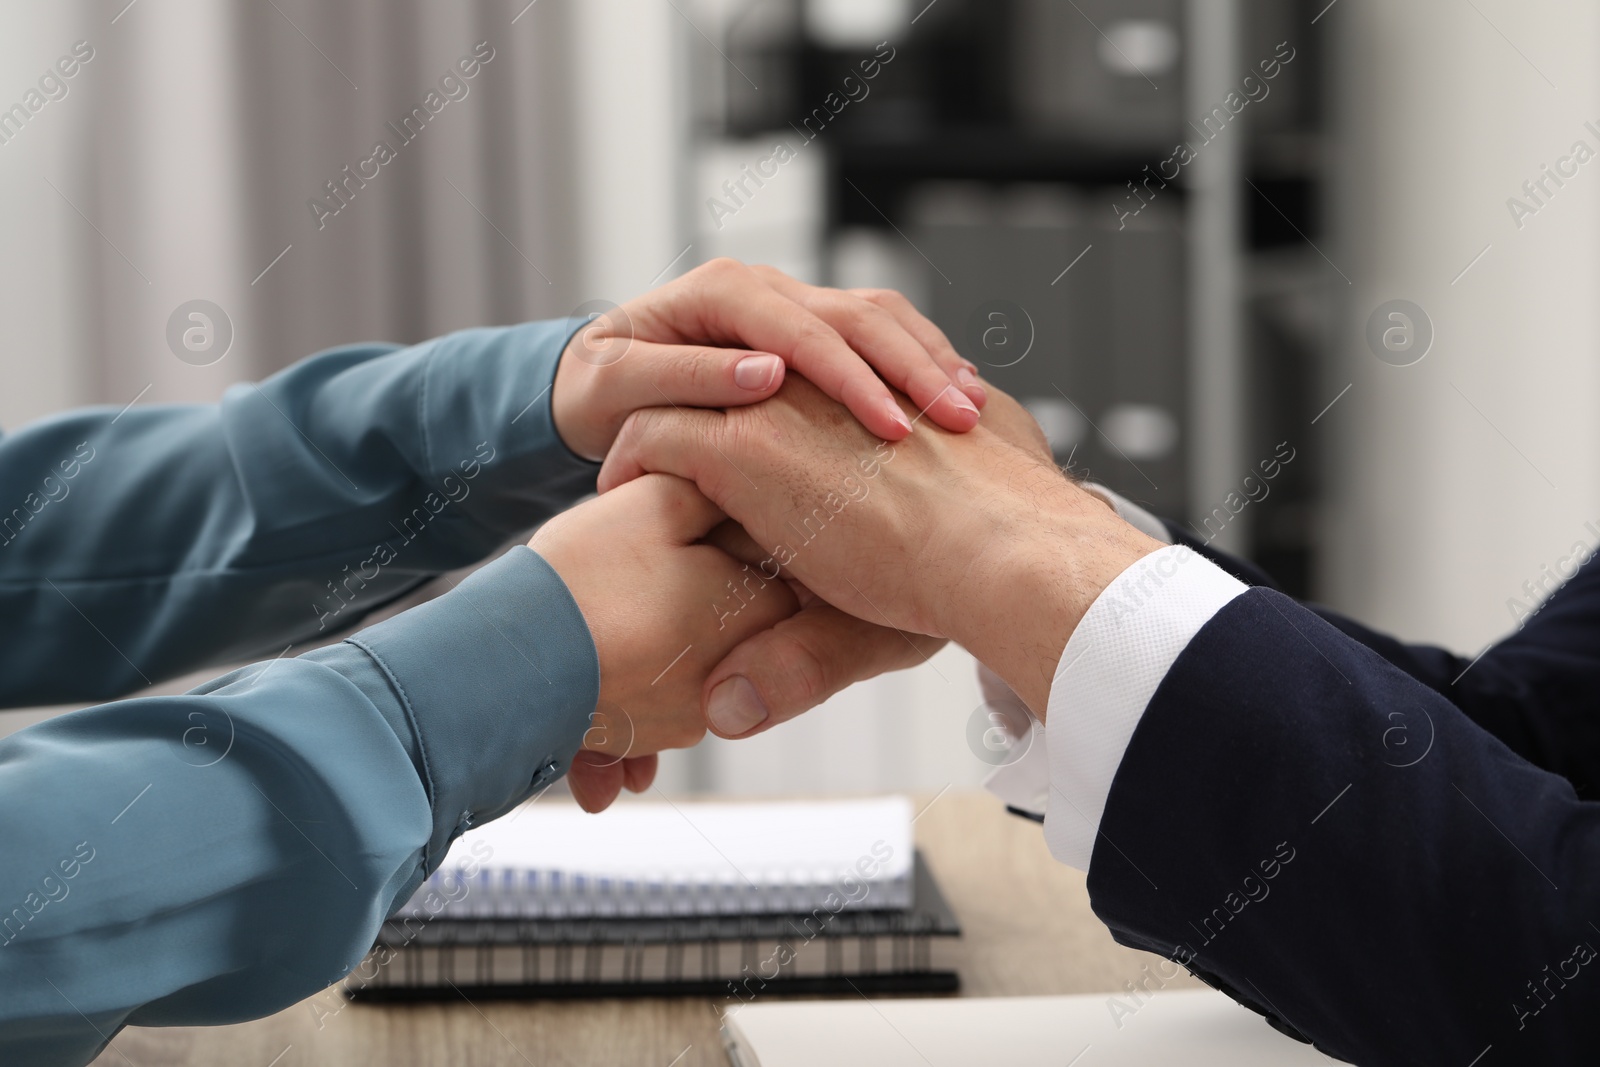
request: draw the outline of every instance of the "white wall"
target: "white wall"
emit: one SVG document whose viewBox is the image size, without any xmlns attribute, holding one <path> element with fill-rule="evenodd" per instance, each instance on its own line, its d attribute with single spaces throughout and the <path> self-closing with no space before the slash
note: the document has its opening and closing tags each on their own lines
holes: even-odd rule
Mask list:
<svg viewBox="0 0 1600 1067">
<path fill-rule="evenodd" d="M 575 113 L 579 177 L 576 210 L 580 225 L 584 299 L 623 302 L 701 262 L 694 249 L 673 264 L 689 242 L 682 220 L 685 198 L 687 107 L 686 76 L 688 28 L 672 3 L 642 4 L 634 0 L 587 0 L 572 7 L 574 81 L 571 98 Z"/>
<path fill-rule="evenodd" d="M 1600 8 L 1567 0 L 1478 0 L 1476 7 L 1447 0 L 1342 0 L 1322 21 L 1340 40 L 1340 151 L 1334 245 L 1326 251 L 1351 282 L 1338 330 L 1336 359 L 1323 386 L 1329 401 L 1348 383 L 1354 387 L 1313 430 L 1332 435 L 1331 493 L 1323 519 L 1327 564 L 1321 583 L 1329 600 L 1402 635 L 1446 642 L 1470 654 L 1513 623 L 1506 601 L 1580 539 L 1596 542 L 1583 523 L 1600 517 L 1600 159 L 1590 163 L 1519 231 L 1505 203 L 1580 138 L 1599 151 L 1600 138 L 1583 124 L 1600 118 Z M 1433 350 L 1417 365 L 1393 368 L 1378 361 L 1362 340 L 1366 318 L 1377 305 L 1392 298 L 1412 299 L 1427 311 L 1438 331 Z M 1493 246 L 1464 277 L 1456 278 L 1486 246 Z"/>
</svg>

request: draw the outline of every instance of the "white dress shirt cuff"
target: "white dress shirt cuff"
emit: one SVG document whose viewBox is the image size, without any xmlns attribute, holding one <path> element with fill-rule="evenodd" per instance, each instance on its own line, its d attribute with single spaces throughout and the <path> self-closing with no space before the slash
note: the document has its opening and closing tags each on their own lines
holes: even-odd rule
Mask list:
<svg viewBox="0 0 1600 1067">
<path fill-rule="evenodd" d="M 1052 855 L 1065 864 L 1087 871 L 1114 776 L 1145 709 L 1176 659 L 1210 618 L 1248 587 L 1185 546 L 1168 546 L 1139 560 L 1116 578 L 1095 600 L 1066 643 L 1049 692 L 1044 738 L 1049 767 L 1049 797 L 1044 833 Z"/>
<path fill-rule="evenodd" d="M 1043 820 L 1049 789 L 1049 768 L 1043 724 L 1038 721 L 1004 680 L 979 661 L 977 667 L 979 684 L 990 729 L 1004 729 L 1012 743 L 1001 752 L 1002 763 L 985 779 L 984 787 L 1009 807 Z M 985 744 L 985 754 L 995 751 Z"/>
<path fill-rule="evenodd" d="M 1044 725 L 1034 719 L 1025 738 L 1016 739 L 1006 754 L 1006 761 L 989 775 L 984 784 L 986 789 L 1013 809 L 1025 812 L 1042 822 L 1047 810 L 1050 787 L 1049 761 Z M 1172 539 L 1164 523 L 1150 512 L 1103 486 L 1092 482 L 1083 482 L 1080 487 L 1109 505 L 1121 519 L 1148 536 L 1169 545 Z M 1014 718 L 1008 709 L 1023 706 L 1020 698 L 994 673 L 979 662 L 977 666 L 981 692 L 992 717 L 1008 723 Z"/>
</svg>

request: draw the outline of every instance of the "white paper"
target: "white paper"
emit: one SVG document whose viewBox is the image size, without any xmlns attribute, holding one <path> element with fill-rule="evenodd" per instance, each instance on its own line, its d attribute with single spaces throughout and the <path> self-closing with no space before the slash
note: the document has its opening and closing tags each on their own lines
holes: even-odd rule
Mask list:
<svg viewBox="0 0 1600 1067">
<path fill-rule="evenodd" d="M 725 1035 L 736 1067 L 1057 1067 L 1074 1064 L 1084 1067 L 1322 1067 L 1339 1063 L 1271 1029 L 1263 1018 L 1211 990 L 1161 990 L 1135 999 L 1125 994 L 1114 995 L 1123 1007 L 1112 1009 L 1113 994 L 1049 997 L 849 1000 L 757 1003 L 736 1008 L 725 1014 Z"/>
<path fill-rule="evenodd" d="M 754 803 L 622 803 L 596 816 L 571 806 L 532 804 L 458 838 L 439 870 L 401 914 L 434 914 L 440 897 L 450 901 L 444 910 L 451 916 L 564 917 L 622 915 L 801 913 L 815 909 L 904 908 L 911 904 L 912 807 L 904 796 L 862 800 Z M 433 912 L 427 910 L 428 892 L 435 892 Z"/>
</svg>

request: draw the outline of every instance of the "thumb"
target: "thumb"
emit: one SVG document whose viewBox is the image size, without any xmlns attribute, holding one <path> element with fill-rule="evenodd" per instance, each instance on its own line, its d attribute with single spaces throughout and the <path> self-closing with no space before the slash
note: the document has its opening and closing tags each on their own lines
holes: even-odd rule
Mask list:
<svg viewBox="0 0 1600 1067">
<path fill-rule="evenodd" d="M 855 682 L 921 663 L 943 646 L 945 640 L 883 627 L 861 620 L 820 600 L 738 645 L 708 674 L 703 700 L 709 730 L 725 738 L 750 736 L 800 715 Z"/>
<path fill-rule="evenodd" d="M 685 407 L 725 408 L 758 402 L 776 393 L 785 378 L 786 366 L 782 358 L 773 354 L 742 349 L 635 342 L 631 361 L 618 364 L 615 399 L 626 409 L 656 406 L 668 403 Z"/>
</svg>

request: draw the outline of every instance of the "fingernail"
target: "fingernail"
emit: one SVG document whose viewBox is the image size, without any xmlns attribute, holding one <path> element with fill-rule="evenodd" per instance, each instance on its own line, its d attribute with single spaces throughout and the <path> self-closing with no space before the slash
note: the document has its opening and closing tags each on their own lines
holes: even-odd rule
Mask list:
<svg viewBox="0 0 1600 1067">
<path fill-rule="evenodd" d="M 710 723 L 719 733 L 732 736 L 742 735 L 767 720 L 769 712 L 752 683 L 745 677 L 736 675 L 725 680 L 711 691 L 707 712 Z"/>
<path fill-rule="evenodd" d="M 967 411 L 975 415 L 979 414 L 978 409 L 969 397 L 958 391 L 950 394 L 954 406 L 959 409 Z"/>
<path fill-rule="evenodd" d="M 782 365 L 781 357 L 773 355 L 756 355 L 746 357 L 737 363 L 734 372 L 735 382 L 739 387 L 754 391 L 763 391 L 771 387 Z"/>
<path fill-rule="evenodd" d="M 989 392 L 978 378 L 978 374 L 974 373 L 969 366 L 963 366 L 955 372 L 955 383 L 966 391 L 966 397 L 974 403 L 983 403 L 989 400 Z"/>
<path fill-rule="evenodd" d="M 896 401 L 892 398 L 885 398 L 882 403 L 892 422 L 909 434 L 914 429 L 911 423 L 906 417 Z"/>
</svg>

